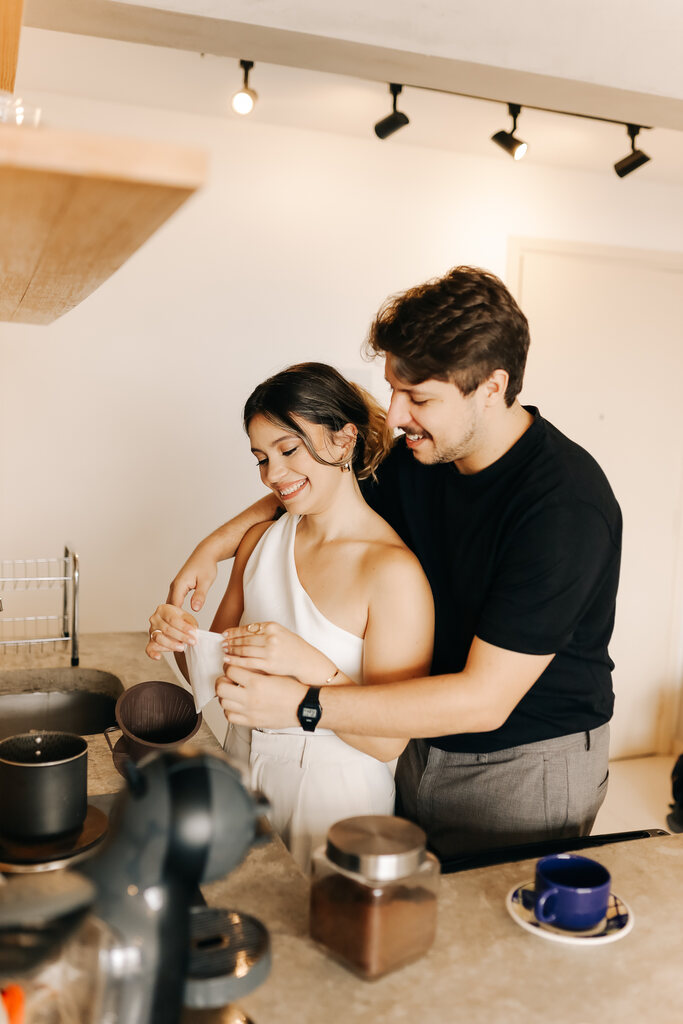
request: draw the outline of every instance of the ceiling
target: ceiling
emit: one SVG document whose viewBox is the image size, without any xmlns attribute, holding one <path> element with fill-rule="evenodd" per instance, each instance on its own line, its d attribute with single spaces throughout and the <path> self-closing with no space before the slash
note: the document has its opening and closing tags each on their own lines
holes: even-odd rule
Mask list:
<svg viewBox="0 0 683 1024">
<path fill-rule="evenodd" d="M 570 5 L 551 0 L 517 0 L 515 5 L 489 0 L 361 0 L 221 0 L 25 0 L 24 23 L 31 26 L 233 56 L 387 82 L 396 81 L 554 109 L 567 110 L 683 130 L 683 74 L 679 48 L 683 34 L 683 5 L 674 0 L 573 0 Z"/>
<path fill-rule="evenodd" d="M 196 0 L 106 0 L 25 0 L 24 25 L 52 31 L 38 33 L 44 44 L 34 51 L 30 31 L 22 35 L 18 84 L 23 88 L 69 93 L 85 86 L 93 97 L 232 117 L 226 102 L 239 81 L 238 58 L 255 60 L 250 82 L 261 97 L 250 121 L 372 137 L 372 124 L 390 111 L 389 80 L 406 83 L 398 106 L 409 115 L 411 124 L 382 145 L 420 145 L 495 157 L 515 165 L 489 142 L 491 133 L 510 126 L 505 105 L 509 100 L 524 104 L 517 133 L 530 144 L 524 163 L 550 164 L 593 171 L 608 168 L 631 147 L 623 125 L 562 116 L 528 108 L 537 107 L 652 126 L 655 130 L 642 132 L 637 143 L 653 160 L 623 182 L 655 180 L 683 184 L 683 66 L 679 45 L 683 34 L 683 5 L 676 0 L 573 0 L 571 5 L 550 0 L 519 0 L 514 6 L 495 0 L 350 0 Z M 141 44 L 127 48 L 125 75 L 115 40 Z M 45 37 L 54 38 L 54 60 L 45 60 Z M 86 70 L 82 36 L 90 36 L 90 68 Z M 466 99 L 451 93 L 487 98 Z"/>
<path fill-rule="evenodd" d="M 677 0 L 573 0 L 570 4 L 549 0 L 517 0 L 513 5 L 496 0 L 375 0 L 343 0 L 258 0 L 117 0 L 120 4 L 255 26 L 327 39 L 380 47 L 427 56 L 519 70 L 683 99 L 680 44 L 683 37 L 683 8 Z"/>
</svg>

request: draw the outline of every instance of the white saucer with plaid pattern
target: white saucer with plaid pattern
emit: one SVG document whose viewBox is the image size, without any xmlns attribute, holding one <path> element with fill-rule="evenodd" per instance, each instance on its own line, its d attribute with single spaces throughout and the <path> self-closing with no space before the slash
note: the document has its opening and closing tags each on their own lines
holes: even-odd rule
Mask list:
<svg viewBox="0 0 683 1024">
<path fill-rule="evenodd" d="M 583 946 L 588 948 L 618 940 L 628 934 L 633 926 L 633 913 L 625 902 L 613 893 L 610 894 L 606 917 L 593 928 L 583 931 L 572 931 L 540 923 L 534 915 L 535 895 L 534 879 L 513 888 L 506 898 L 506 908 L 514 921 L 528 932 L 549 940 Z"/>
</svg>

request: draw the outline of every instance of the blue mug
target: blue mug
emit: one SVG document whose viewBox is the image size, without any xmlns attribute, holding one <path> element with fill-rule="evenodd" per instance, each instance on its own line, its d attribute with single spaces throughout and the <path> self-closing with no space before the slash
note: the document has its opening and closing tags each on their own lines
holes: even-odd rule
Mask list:
<svg viewBox="0 0 683 1024">
<path fill-rule="evenodd" d="M 606 916 L 609 901 L 611 878 L 606 868 L 594 860 L 578 855 L 561 853 L 544 857 L 537 862 L 535 881 L 536 898 L 534 912 L 536 919 L 542 924 L 547 924 L 567 930 L 578 931 L 593 928 Z"/>
</svg>

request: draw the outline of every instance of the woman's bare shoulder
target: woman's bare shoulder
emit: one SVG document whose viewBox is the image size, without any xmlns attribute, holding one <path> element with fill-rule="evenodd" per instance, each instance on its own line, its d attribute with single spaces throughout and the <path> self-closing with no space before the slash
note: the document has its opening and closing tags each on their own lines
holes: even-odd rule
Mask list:
<svg viewBox="0 0 683 1024">
<path fill-rule="evenodd" d="M 426 576 L 418 558 L 389 526 L 389 534 L 385 537 L 367 545 L 364 561 L 364 569 L 371 583 L 374 582 L 385 591 L 388 586 L 428 586 Z"/>
<path fill-rule="evenodd" d="M 245 562 L 250 556 L 261 538 L 274 523 L 271 521 L 266 521 L 254 525 L 248 529 L 239 545 L 235 558 Z"/>
</svg>

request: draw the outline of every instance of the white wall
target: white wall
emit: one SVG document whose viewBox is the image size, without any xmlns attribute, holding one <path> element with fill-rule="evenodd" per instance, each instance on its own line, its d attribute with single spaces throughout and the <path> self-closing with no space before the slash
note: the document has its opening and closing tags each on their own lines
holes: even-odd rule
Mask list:
<svg viewBox="0 0 683 1024">
<path fill-rule="evenodd" d="M 0 324 L 0 558 L 55 554 L 68 539 L 81 554 L 83 631 L 144 629 L 148 616 L 191 547 L 207 531 L 261 493 L 240 421 L 240 409 L 251 388 L 269 372 L 300 359 L 323 359 L 368 377 L 358 352 L 369 322 L 385 295 L 433 276 L 460 262 L 483 265 L 504 277 L 508 237 L 527 236 L 670 250 L 680 249 L 683 236 L 683 189 L 631 179 L 621 183 L 609 169 L 599 174 L 545 168 L 448 152 L 229 119 L 90 100 L 84 96 L 38 95 L 53 124 L 198 143 L 212 151 L 210 183 L 94 295 L 49 328 Z M 542 407 L 544 395 L 524 395 Z"/>
</svg>

